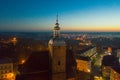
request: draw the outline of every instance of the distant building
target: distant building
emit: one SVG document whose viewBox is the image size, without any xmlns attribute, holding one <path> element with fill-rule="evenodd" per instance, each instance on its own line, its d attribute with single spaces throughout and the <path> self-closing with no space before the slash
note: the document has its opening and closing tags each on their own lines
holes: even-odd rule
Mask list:
<svg viewBox="0 0 120 80">
<path fill-rule="evenodd" d="M 120 58 L 120 49 L 117 49 L 117 57 Z"/>
<path fill-rule="evenodd" d="M 87 40 L 80 42 L 79 45 L 84 45 L 88 46 L 92 45 L 92 42 L 90 40 Z M 77 38 L 77 40 L 78 40 L 78 39 Z"/>
<path fill-rule="evenodd" d="M 110 47 L 108 47 L 108 55 L 111 55 L 112 51 L 112 48 Z"/>
<path fill-rule="evenodd" d="M 13 63 L 10 59 L 6 58 L 0 58 L 0 80 L 15 80 L 15 75 L 13 67 Z"/>
<path fill-rule="evenodd" d="M 117 49 L 117 57 L 120 65 L 120 49 Z"/>
<path fill-rule="evenodd" d="M 13 43 L 14 47 L 15 46 L 17 42 L 17 38 L 16 37 L 12 37 L 14 38 L 10 41 Z"/>
</svg>

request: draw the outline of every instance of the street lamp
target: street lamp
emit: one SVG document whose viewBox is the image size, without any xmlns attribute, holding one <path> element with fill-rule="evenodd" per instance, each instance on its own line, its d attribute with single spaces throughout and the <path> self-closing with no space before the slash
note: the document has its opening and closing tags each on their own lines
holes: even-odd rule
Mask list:
<svg viewBox="0 0 120 80">
<path fill-rule="evenodd" d="M 24 58 L 21 62 L 23 65 L 25 62 Z"/>
</svg>

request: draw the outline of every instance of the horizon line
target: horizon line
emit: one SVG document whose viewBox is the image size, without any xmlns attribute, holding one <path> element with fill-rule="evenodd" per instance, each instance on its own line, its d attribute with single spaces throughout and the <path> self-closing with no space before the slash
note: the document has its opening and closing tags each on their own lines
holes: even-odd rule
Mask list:
<svg viewBox="0 0 120 80">
<path fill-rule="evenodd" d="M 97 33 L 101 32 L 105 33 L 103 32 L 108 33 L 106 32 L 110 33 L 109 32 L 113 33 L 111 32 L 116 33 L 120 33 L 119 31 L 75 31 L 67 30 L 63 30 L 59 32 L 95 32 L 95 33 L 99 32 Z M 54 32 L 50 30 L 45 30 L 33 31 L 26 31 L 28 30 L 24 31 L 16 31 L 18 30 L 14 31 L 16 30 L 11 31 L 13 30 L 6 31 L 8 30 L 4 31 L 5 30 L 1 31 L 0 30 L 0 34 L 2 32 L 24 32 L 22 33 L 27 32 Z"/>
</svg>

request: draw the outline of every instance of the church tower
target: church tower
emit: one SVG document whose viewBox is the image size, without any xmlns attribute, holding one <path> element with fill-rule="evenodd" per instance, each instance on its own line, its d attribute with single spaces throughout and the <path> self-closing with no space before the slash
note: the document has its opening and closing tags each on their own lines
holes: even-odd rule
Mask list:
<svg viewBox="0 0 120 80">
<path fill-rule="evenodd" d="M 50 40 L 48 44 L 49 49 L 50 53 L 50 57 L 51 61 L 50 59 L 51 68 L 52 76 L 52 80 L 66 80 L 66 44 L 64 40 L 60 37 L 60 29 L 58 21 L 58 14 L 57 16 L 56 23 L 54 28 L 53 31 L 53 38 L 51 39 Z"/>
</svg>

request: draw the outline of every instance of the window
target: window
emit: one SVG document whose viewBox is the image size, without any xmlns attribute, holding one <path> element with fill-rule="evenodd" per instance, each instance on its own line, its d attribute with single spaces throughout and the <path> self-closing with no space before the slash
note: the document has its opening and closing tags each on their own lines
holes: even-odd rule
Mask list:
<svg viewBox="0 0 120 80">
<path fill-rule="evenodd" d="M 1 66 L 1 71 L 3 68 L 3 66 Z"/>
<path fill-rule="evenodd" d="M 8 71 L 11 73 L 12 71 L 13 70 Z"/>
<path fill-rule="evenodd" d="M 2 74 L 5 72 L 1 71 L 1 75 Z"/>
<path fill-rule="evenodd" d="M 4 76 L 7 77 L 7 75 Z"/>
<path fill-rule="evenodd" d="M 4 69 L 7 69 L 7 66 L 5 66 Z"/>
<path fill-rule="evenodd" d="M 3 75 L 0 77 L 3 78 Z"/>
<path fill-rule="evenodd" d="M 58 65 L 60 65 L 60 61 L 58 61 Z"/>
<path fill-rule="evenodd" d="M 60 48 L 60 46 L 57 47 Z"/>
<path fill-rule="evenodd" d="M 7 73 L 7 71 L 4 72 Z"/>
<path fill-rule="evenodd" d="M 8 67 L 10 70 L 11 66 L 11 65 L 9 65 Z"/>
</svg>

